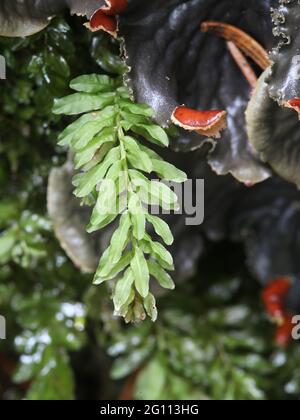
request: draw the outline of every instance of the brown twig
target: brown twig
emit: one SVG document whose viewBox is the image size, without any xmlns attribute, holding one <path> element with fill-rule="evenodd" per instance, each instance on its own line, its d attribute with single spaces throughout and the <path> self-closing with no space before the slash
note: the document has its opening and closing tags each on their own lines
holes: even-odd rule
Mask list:
<svg viewBox="0 0 300 420">
<path fill-rule="evenodd" d="M 228 40 L 227 45 L 228 49 L 234 60 L 242 72 L 248 82 L 253 89 L 256 87 L 257 83 L 257 77 L 254 71 L 247 60 L 243 54 L 239 49 L 233 42 L 229 41 Z"/>
<path fill-rule="evenodd" d="M 272 63 L 269 57 L 267 52 L 261 45 L 245 32 L 234 26 L 226 23 L 213 21 L 206 21 L 201 24 L 201 32 L 207 33 L 214 34 L 234 43 L 242 52 L 248 56 L 263 70 L 269 67 Z"/>
<path fill-rule="evenodd" d="M 140 372 L 139 368 L 137 371 L 136 371 L 132 374 L 129 377 L 125 382 L 118 399 L 121 400 L 126 401 L 130 401 L 134 399 L 134 393 L 137 379 Z"/>
</svg>

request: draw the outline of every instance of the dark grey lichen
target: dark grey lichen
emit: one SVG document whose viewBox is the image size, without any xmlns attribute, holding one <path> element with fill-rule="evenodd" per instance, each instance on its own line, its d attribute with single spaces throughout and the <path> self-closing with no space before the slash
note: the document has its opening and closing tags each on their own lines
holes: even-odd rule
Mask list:
<svg viewBox="0 0 300 420">
<path fill-rule="evenodd" d="M 268 284 L 270 280 L 282 277 L 292 279 L 292 286 L 286 301 L 287 307 L 291 312 L 298 313 L 300 309 L 300 261 L 299 257 L 300 239 L 299 233 L 300 223 L 300 194 L 296 187 L 276 177 L 272 178 L 247 191 L 242 189 L 238 192 L 227 221 L 231 239 L 243 243 L 245 248 L 246 262 L 251 273 L 264 286 Z"/>
<path fill-rule="evenodd" d="M 247 137 L 244 112 L 251 94 L 249 86 L 227 51 L 224 41 L 200 32 L 200 23 L 206 20 L 219 20 L 235 25 L 247 32 L 268 49 L 272 48 L 274 41 L 270 11 L 271 6 L 276 4 L 275 0 L 247 1 L 180 0 L 148 1 L 130 0 L 128 12 L 120 17 L 120 34 L 124 39 L 126 59 L 130 69 L 127 80 L 133 90 L 138 101 L 147 103 L 155 109 L 158 122 L 165 126 L 169 124 L 172 112 L 177 105 L 183 104 L 196 109 L 225 109 L 228 113 L 228 129 L 222 133 L 222 139 L 217 142 L 210 140 L 213 144 L 208 157 L 210 165 L 219 174 L 231 173 L 241 181 L 250 184 L 264 180 L 270 176 L 269 170 L 260 162 Z M 175 151 L 191 151 L 203 146 L 208 139 L 181 129 L 179 138 L 171 143 Z"/>
<path fill-rule="evenodd" d="M 103 5 L 104 1 L 102 0 L 21 0 L 17 1 L 9 0 L 1 0 L 0 5 L 0 36 L 9 36 L 11 37 L 32 35 L 46 27 L 54 16 L 68 9 L 69 9 L 71 14 L 75 14 L 85 16 L 89 18 L 97 9 Z"/>
<path fill-rule="evenodd" d="M 294 183 L 300 187 L 300 173 L 299 169 L 300 161 L 300 152 L 299 141 L 300 125 L 295 111 L 287 108 L 282 108 L 270 97 L 268 81 L 270 76 L 271 71 L 270 67 L 260 78 L 257 86 L 249 104 L 246 114 L 247 126 L 249 139 L 254 148 L 259 154 L 261 160 L 266 163 L 271 165 L 272 169 L 283 178 Z"/>
<path fill-rule="evenodd" d="M 283 141 L 284 130 L 271 127 L 263 129 L 272 133 L 272 138 L 265 138 L 261 146 L 256 139 L 252 140 L 253 129 L 250 128 L 250 143 L 246 128 L 244 112 L 251 95 L 251 91 L 246 81 L 227 51 L 224 41 L 200 32 L 200 23 L 206 20 L 219 20 L 235 25 L 249 34 L 270 51 L 273 47 L 272 57 L 274 64 L 269 84 L 269 95 L 282 105 L 284 101 L 300 96 L 297 76 L 299 72 L 299 4 L 298 0 L 281 0 L 277 10 L 278 0 L 242 0 L 238 2 L 231 0 L 216 1 L 212 0 L 146 0 L 142 3 L 138 0 L 129 0 L 128 11 L 120 16 L 119 21 L 120 36 L 124 39 L 125 58 L 130 70 L 126 78 L 133 90 L 137 101 L 147 103 L 154 108 L 158 122 L 165 126 L 169 125 L 172 112 L 177 105 L 183 104 L 196 109 L 225 109 L 228 114 L 228 129 L 223 132 L 222 139 L 217 141 L 205 138 L 197 134 L 180 130 L 180 136 L 172 142 L 173 149 L 180 152 L 191 151 L 206 145 L 208 161 L 215 172 L 222 175 L 231 173 L 239 180 L 247 184 L 254 184 L 268 178 L 271 174 L 269 166 L 288 180 L 298 183 L 295 179 L 295 157 L 278 162 L 273 156 L 277 154 L 270 143 L 270 153 L 264 151 L 267 144 L 271 140 L 275 150 Z M 48 23 L 52 16 L 68 8 L 73 13 L 85 15 L 88 19 L 97 10 L 107 4 L 104 0 L 81 1 L 77 0 L 27 0 L 16 2 L 6 0 L 0 4 L 0 34 L 9 35 L 25 35 L 38 31 Z M 279 46 L 275 47 L 276 42 L 272 32 L 272 16 L 275 23 L 274 34 L 280 36 Z M 255 115 L 262 126 L 262 115 Z M 292 130 L 289 137 L 295 138 Z"/>
<path fill-rule="evenodd" d="M 274 35 L 279 38 L 278 45 L 273 50 L 271 54 L 271 58 L 274 63 L 269 81 L 269 93 L 280 105 L 284 105 L 288 101 L 294 98 L 300 98 L 300 4 L 298 0 L 280 0 L 280 5 L 278 9 L 273 10 L 273 19 L 275 26 L 274 31 Z"/>
<path fill-rule="evenodd" d="M 86 225 L 90 213 L 88 208 L 81 207 L 77 200 L 73 194 L 72 178 L 74 174 L 73 164 L 69 160 L 62 168 L 54 168 L 50 173 L 48 185 L 48 211 L 53 223 L 55 233 L 62 247 L 75 265 L 83 271 L 88 272 L 94 272 L 99 258 L 95 251 L 98 247 L 98 242 L 93 235 L 89 235 L 86 231 Z"/>
<path fill-rule="evenodd" d="M 297 114 L 289 102 L 300 97 L 300 5 L 298 0 L 281 0 L 279 9 L 273 10 L 273 19 L 275 23 L 275 35 L 280 37 L 278 45 L 272 51 L 271 58 L 274 63 L 262 76 L 249 104 L 247 112 L 247 126 L 250 142 L 258 153 L 262 161 L 268 163 L 277 174 L 300 187 L 300 173 L 299 169 L 300 163 L 300 125 Z"/>
</svg>

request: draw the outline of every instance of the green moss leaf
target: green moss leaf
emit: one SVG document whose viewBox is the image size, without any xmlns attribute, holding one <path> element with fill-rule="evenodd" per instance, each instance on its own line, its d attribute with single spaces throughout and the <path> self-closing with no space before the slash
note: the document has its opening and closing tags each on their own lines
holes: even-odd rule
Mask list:
<svg viewBox="0 0 300 420">
<path fill-rule="evenodd" d="M 114 79 L 106 75 L 92 74 L 80 76 L 76 78 L 71 81 L 70 86 L 73 90 L 80 92 L 93 93 L 114 92 L 116 87 L 116 83 Z"/>
<path fill-rule="evenodd" d="M 135 248 L 134 256 L 131 262 L 131 266 L 132 270 L 134 276 L 135 286 L 139 294 L 143 297 L 147 297 L 149 290 L 149 271 L 147 263 L 143 253 L 140 248 Z"/>
<path fill-rule="evenodd" d="M 86 112 L 95 111 L 103 108 L 107 106 L 112 104 L 115 98 L 115 93 L 105 93 L 101 95 L 90 94 L 80 93 L 76 93 L 63 98 L 55 100 L 53 110 L 54 114 L 61 114 L 72 115 L 81 114 Z"/>
</svg>

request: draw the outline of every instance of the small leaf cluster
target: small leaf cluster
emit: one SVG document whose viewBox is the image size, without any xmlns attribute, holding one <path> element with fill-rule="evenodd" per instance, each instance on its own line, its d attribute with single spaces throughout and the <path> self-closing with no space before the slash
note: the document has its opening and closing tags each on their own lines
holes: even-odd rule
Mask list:
<svg viewBox="0 0 300 420">
<path fill-rule="evenodd" d="M 27 297 L 18 293 L 13 296 L 13 305 L 18 307 L 17 322 L 25 328 L 15 339 L 17 351 L 21 354 L 20 362 L 13 378 L 15 383 L 23 384 L 30 381 L 30 386 L 26 396 L 27 400 L 53 400 L 57 399 L 70 400 L 74 398 L 74 379 L 70 361 L 70 352 L 77 350 L 84 345 L 85 334 L 83 332 L 85 312 L 83 306 L 77 303 L 67 302 L 59 302 L 56 296 L 51 295 L 51 291 L 42 291 L 35 290 L 33 294 Z M 40 322 L 35 322 L 38 317 Z"/>
<path fill-rule="evenodd" d="M 111 374 L 113 378 L 119 380 L 133 374 L 132 378 L 136 378 L 133 398 L 138 399 L 161 399 L 262 400 L 293 400 L 298 398 L 300 389 L 299 347 L 298 343 L 291 344 L 288 349 L 276 348 L 272 339 L 274 330 L 263 313 L 255 285 L 249 288 L 247 277 L 225 277 L 221 275 L 213 278 L 210 273 L 207 278 L 201 278 L 201 286 L 197 277 L 192 288 L 184 286 L 184 290 L 179 288 L 169 297 L 160 301 L 162 316 L 154 326 L 149 323 L 131 327 L 114 336 L 113 343 L 107 351 L 115 360 Z M 215 271 L 209 264 L 209 273 Z"/>
<path fill-rule="evenodd" d="M 47 237 L 51 229 L 51 223 L 47 218 L 26 210 L 21 213 L 19 220 L 14 220 L 11 225 L 1 232 L 0 233 L 0 267 L 12 261 L 25 268 L 32 266 L 37 263 L 38 260 L 47 256 Z M 10 201 L 0 202 L 0 211 L 9 212 Z M 0 230 L 1 228 L 1 216 L 0 218 Z"/>
<path fill-rule="evenodd" d="M 192 395 L 194 399 L 233 400 L 260 400 L 266 398 L 265 387 L 268 377 L 274 368 L 264 355 L 267 348 L 265 341 L 246 328 L 244 323 L 241 329 L 240 322 L 242 317 L 244 322 L 249 314 L 244 307 L 231 306 L 225 309 L 213 310 L 199 316 L 182 309 L 174 309 L 164 310 L 163 317 L 160 321 L 157 329 L 153 330 L 150 324 L 137 330 L 124 332 L 122 346 L 119 341 L 109 349 L 109 354 L 117 357 L 112 372 L 113 378 L 120 379 L 136 371 L 141 370 L 135 388 L 135 399 L 191 399 Z M 139 336 L 139 341 L 133 338 Z M 233 321 L 236 314 L 236 321 Z"/>
<path fill-rule="evenodd" d="M 161 286 L 168 289 L 174 289 L 174 284 L 168 272 L 174 269 L 172 256 L 162 243 L 153 239 L 149 233 L 149 226 L 167 246 L 173 244 L 173 236 L 167 223 L 161 218 L 150 213 L 147 208 L 151 206 L 158 206 L 169 212 L 178 208 L 177 197 L 168 185 L 160 181 L 184 182 L 187 176 L 174 166 L 166 162 L 150 147 L 148 143 L 167 148 L 169 141 L 166 132 L 153 121 L 153 112 L 147 105 L 134 103 L 131 93 L 117 78 L 111 78 L 106 75 L 92 74 L 78 77 L 69 84 L 76 93 L 55 101 L 54 113 L 72 115 L 83 114 L 64 130 L 59 137 L 59 145 L 69 147 L 74 155 L 75 169 L 79 172 L 74 176 L 75 195 L 81 199 L 83 203 L 94 206 L 87 231 L 91 233 L 104 228 L 114 222 L 120 216 L 118 226 L 112 236 L 110 244 L 102 256 L 95 277 L 94 284 L 100 284 L 109 280 L 116 279 L 113 295 L 113 299 L 116 313 L 124 317 L 127 322 L 144 320 L 147 315 L 155 322 L 157 314 L 155 298 L 150 290 L 150 277 L 156 279 Z M 159 180 L 151 179 L 154 173 Z"/>
</svg>

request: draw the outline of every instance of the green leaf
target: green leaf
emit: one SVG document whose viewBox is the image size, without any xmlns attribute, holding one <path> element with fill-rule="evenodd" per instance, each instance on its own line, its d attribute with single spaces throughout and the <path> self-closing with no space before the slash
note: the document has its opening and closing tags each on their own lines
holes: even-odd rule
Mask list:
<svg viewBox="0 0 300 420">
<path fill-rule="evenodd" d="M 174 239 L 171 231 L 168 225 L 165 221 L 158 217 L 147 214 L 146 217 L 148 221 L 148 222 L 152 224 L 156 233 L 160 236 L 167 245 L 171 245 L 174 241 Z"/>
<path fill-rule="evenodd" d="M 152 118 L 154 117 L 154 112 L 148 105 L 144 104 L 137 104 L 131 101 L 119 101 L 118 104 L 121 108 L 133 114 L 141 115 L 142 116 Z"/>
<path fill-rule="evenodd" d="M 71 141 L 71 146 L 78 150 L 84 148 L 88 143 L 96 134 L 101 132 L 105 127 L 109 127 L 110 129 L 114 129 L 114 121 L 116 114 L 115 106 L 109 106 L 97 113 L 97 117 L 92 120 L 85 123 L 81 127 L 77 127 L 77 130 Z"/>
<path fill-rule="evenodd" d="M 115 93 L 104 93 L 100 95 L 97 95 L 85 93 L 76 93 L 60 99 L 56 99 L 54 103 L 53 112 L 55 114 L 60 114 L 73 115 L 80 114 L 91 111 L 100 109 L 113 104 L 115 97 Z"/>
<path fill-rule="evenodd" d="M 178 210 L 179 206 L 177 200 L 177 196 L 171 189 L 161 182 L 151 180 L 144 183 L 140 183 L 140 188 L 138 192 L 141 199 L 145 204 L 153 206 L 161 206 L 163 209 L 168 211 L 173 210 Z"/>
<path fill-rule="evenodd" d="M 148 266 L 150 274 L 154 277 L 163 288 L 172 290 L 176 287 L 172 279 L 168 273 L 159 265 L 153 261 L 149 260 L 148 262 Z"/>
<path fill-rule="evenodd" d="M 160 178 L 164 179 L 168 181 L 171 181 L 179 183 L 184 182 L 187 180 L 187 175 L 182 171 L 178 169 L 173 165 L 169 163 L 159 160 L 154 159 L 153 161 L 152 159 L 153 171 L 156 172 L 160 177 Z"/>
<path fill-rule="evenodd" d="M 121 98 L 126 100 L 130 99 L 132 101 L 134 100 L 132 90 L 127 87 L 128 86 L 123 85 L 123 86 L 118 87 L 116 91 Z M 122 79 L 117 79 L 121 81 L 120 82 L 121 84 L 123 81 Z"/>
<path fill-rule="evenodd" d="M 102 218 L 100 214 L 99 217 L 97 221 L 98 223 L 92 222 L 88 224 L 87 229 L 86 229 L 88 233 L 92 233 L 100 230 L 104 228 L 110 224 L 117 218 L 118 214 L 116 213 L 117 214 L 102 215 Z"/>
<path fill-rule="evenodd" d="M 87 228 L 87 232 L 89 233 L 93 233 L 94 232 L 102 229 L 113 222 L 117 217 L 118 215 L 123 213 L 127 208 L 127 196 L 122 194 L 117 197 L 117 198 L 116 202 L 111 204 L 113 205 L 112 211 L 114 211 L 110 214 L 105 214 L 101 215 L 96 213 L 95 209 L 94 209 L 91 220 Z M 95 215 L 94 213 L 95 210 Z"/>
<path fill-rule="evenodd" d="M 99 285 L 106 281 L 113 279 L 121 272 L 126 268 L 128 267 L 133 257 L 133 253 L 134 252 L 130 251 L 126 253 L 122 256 L 122 257 L 114 266 L 110 267 L 108 273 L 105 265 L 105 271 L 103 269 L 103 265 L 102 267 L 100 263 L 98 268 L 94 277 L 94 283 L 95 285 Z M 102 273 L 105 272 L 106 271 L 107 273 L 104 277 Z"/>
<path fill-rule="evenodd" d="M 143 239 L 143 238 L 145 234 L 146 220 L 145 211 L 141 204 L 139 197 L 135 194 L 132 194 L 129 200 L 128 207 L 132 217 L 133 227 L 133 232 L 136 239 L 139 240 Z"/>
<path fill-rule="evenodd" d="M 117 181 L 122 174 L 123 164 L 124 163 L 120 160 L 118 160 L 112 165 L 108 172 L 105 178 L 113 181 Z"/>
<path fill-rule="evenodd" d="M 74 135 L 71 145 L 75 150 L 79 150 L 85 148 L 88 144 L 90 142 L 94 139 L 95 135 L 99 133 L 106 127 L 111 127 L 113 124 L 113 118 L 108 118 L 100 122 L 98 121 L 92 121 L 87 123 L 83 126 L 77 131 L 76 135 Z"/>
<path fill-rule="evenodd" d="M 147 154 L 150 159 L 153 160 L 159 160 L 163 161 L 163 158 L 154 151 L 148 147 L 142 144 L 139 144 L 140 149 Z"/>
<path fill-rule="evenodd" d="M 115 143 L 116 139 L 115 131 L 113 127 L 106 127 L 99 135 L 95 137 L 81 150 L 76 153 L 75 160 L 75 170 L 86 164 L 90 162 L 95 155 L 98 150 L 106 143 Z"/>
<path fill-rule="evenodd" d="M 153 253 L 156 255 L 169 266 L 173 266 L 173 260 L 172 256 L 169 251 L 167 251 L 165 247 L 161 244 L 158 242 L 156 242 L 152 241 L 150 237 L 146 235 L 146 239 Z"/>
<path fill-rule="evenodd" d="M 141 240 L 144 236 L 145 234 L 145 223 L 146 225 L 145 219 L 145 215 L 143 214 L 134 214 L 136 215 L 132 215 L 133 227 L 133 231 L 134 235 L 137 240 Z"/>
<path fill-rule="evenodd" d="M 117 214 L 116 201 L 117 195 L 116 186 L 113 180 L 108 179 L 104 179 L 101 183 L 99 190 L 98 197 L 91 219 L 91 223 L 97 225 L 99 222 L 99 218 L 102 219 L 103 215 L 108 215 Z"/>
<path fill-rule="evenodd" d="M 138 193 L 144 203 L 152 205 L 161 205 L 164 209 L 168 210 L 173 209 L 178 209 L 178 199 L 175 193 L 166 185 L 162 182 L 160 182 L 153 180 L 149 180 L 142 174 L 138 170 L 129 170 L 130 178 L 135 189 L 139 187 L 140 189 Z"/>
<path fill-rule="evenodd" d="M 150 293 L 149 293 L 147 297 L 144 299 L 143 304 L 147 314 L 151 319 L 154 323 L 157 319 L 158 314 L 157 310 L 155 297 Z"/>
<path fill-rule="evenodd" d="M 124 142 L 125 147 L 128 153 L 128 159 L 131 165 L 135 168 L 146 172 L 149 173 L 152 171 L 152 162 L 148 155 L 144 152 L 141 149 L 136 141 L 136 140 L 131 137 L 125 136 L 123 140 Z"/>
<path fill-rule="evenodd" d="M 64 146 L 69 144 L 73 141 L 74 136 L 81 127 L 88 122 L 97 120 L 98 119 L 101 112 L 105 112 L 107 110 L 105 109 L 106 110 L 85 114 L 80 117 L 66 128 L 59 136 L 58 139 L 58 143 L 60 146 Z M 109 109 L 113 109 L 112 107 L 108 107 Z"/>
<path fill-rule="evenodd" d="M 80 76 L 71 81 L 70 86 L 73 90 L 80 92 L 95 93 L 110 92 L 114 92 L 116 84 L 114 79 L 106 75 L 91 74 L 87 75 Z"/>
<path fill-rule="evenodd" d="M 102 276 L 106 276 L 111 270 L 111 266 L 117 264 L 120 259 L 121 259 L 122 253 L 126 246 L 129 240 L 129 233 L 131 226 L 131 220 L 128 211 L 121 216 L 120 223 L 118 229 L 114 233 L 112 237 L 109 249 L 107 255 L 105 255 L 103 259 L 102 266 L 100 260 L 100 270 L 99 274 Z"/>
<path fill-rule="evenodd" d="M 91 161 L 90 161 L 85 164 L 80 168 L 83 172 L 87 172 L 94 167 L 100 164 L 106 157 L 110 151 L 114 149 L 115 143 L 113 142 L 104 142 L 94 155 Z M 73 184 L 73 185 L 77 186 L 74 184 Z"/>
<path fill-rule="evenodd" d="M 129 312 L 132 313 L 132 308 L 130 308 L 130 305 L 134 302 L 136 294 L 136 292 L 134 288 L 132 287 L 128 298 L 126 301 L 119 310 L 118 313 L 118 315 L 123 317 L 124 319 L 125 317 L 125 323 Z"/>
<path fill-rule="evenodd" d="M 120 174 L 120 172 L 122 165 L 122 161 L 116 161 L 111 167 L 107 173 L 105 180 L 103 180 L 100 187 L 99 192 L 98 198 L 91 217 L 89 231 L 90 232 L 101 229 L 112 222 L 116 218 L 118 214 L 122 213 L 126 208 L 126 203 L 122 198 L 118 197 L 120 185 L 116 185 L 115 183 Z"/>
<path fill-rule="evenodd" d="M 121 111 L 120 114 L 122 118 L 121 123 L 122 128 L 127 132 L 131 130 L 133 126 L 137 126 L 140 124 L 145 124 L 145 125 L 149 124 L 149 119 L 146 117 L 141 115 L 133 114 L 129 112 L 125 111 Z"/>
<path fill-rule="evenodd" d="M 119 146 L 112 149 L 107 155 L 103 162 L 102 162 L 87 172 L 88 173 L 81 174 L 77 177 L 74 177 L 74 184 L 77 188 L 74 194 L 78 197 L 84 197 L 92 192 L 95 186 L 99 184 L 104 178 L 110 166 L 116 161 L 120 160 L 120 150 Z"/>
<path fill-rule="evenodd" d="M 178 199 L 176 194 L 166 185 L 162 182 L 154 181 L 150 181 L 148 184 L 148 190 L 152 196 L 156 197 L 157 198 L 162 202 L 166 203 L 167 204 L 174 205 L 177 203 Z"/>
<path fill-rule="evenodd" d="M 129 152 L 128 154 L 127 152 L 127 158 L 129 162 L 131 167 L 141 170 L 145 172 L 150 173 L 152 170 L 152 166 L 149 166 L 147 161 L 143 157 L 148 155 L 143 155 L 142 152 L 139 159 L 137 155 L 134 155 Z"/>
<path fill-rule="evenodd" d="M 5 263 L 10 254 L 11 253 L 16 242 L 16 238 L 14 234 L 10 231 L 7 231 L 0 235 L 0 262 Z"/>
<path fill-rule="evenodd" d="M 142 371 L 138 377 L 136 385 L 135 398 L 138 400 L 160 400 L 163 391 L 167 384 L 167 378 L 165 366 L 161 363 L 158 358 L 155 358 L 150 361 Z"/>
<path fill-rule="evenodd" d="M 138 292 L 141 296 L 145 298 L 148 295 L 149 291 L 149 272 L 147 262 L 142 251 L 138 248 L 136 246 L 134 256 L 131 262 L 131 266 L 135 281 L 135 286 Z"/>
<path fill-rule="evenodd" d="M 143 136 L 144 137 L 149 141 L 152 143 L 160 145 L 167 147 L 169 146 L 169 141 L 168 137 L 166 133 L 160 126 L 152 124 L 146 125 L 148 124 L 140 124 L 136 125 L 132 125 L 131 130 L 138 134 Z"/>
<path fill-rule="evenodd" d="M 134 187 L 142 187 L 146 189 L 147 189 L 149 181 L 147 177 L 145 177 L 142 173 L 137 170 L 133 169 L 130 169 L 129 172 L 130 179 Z"/>
<path fill-rule="evenodd" d="M 119 280 L 116 285 L 114 292 L 114 298 L 113 298 L 116 311 L 119 311 L 124 304 L 126 303 L 130 296 L 133 283 L 134 283 L 134 279 L 133 274 L 131 269 L 128 269 L 125 273 L 122 279 Z"/>
</svg>

